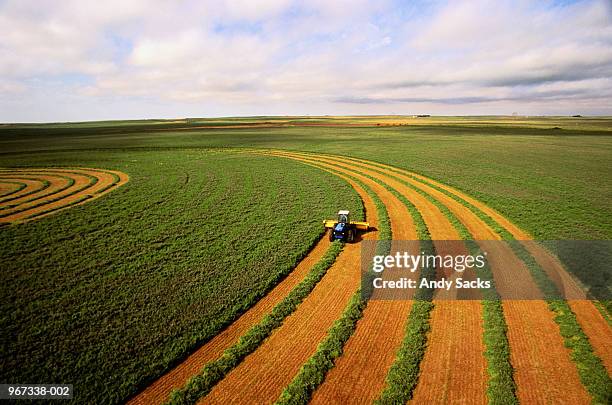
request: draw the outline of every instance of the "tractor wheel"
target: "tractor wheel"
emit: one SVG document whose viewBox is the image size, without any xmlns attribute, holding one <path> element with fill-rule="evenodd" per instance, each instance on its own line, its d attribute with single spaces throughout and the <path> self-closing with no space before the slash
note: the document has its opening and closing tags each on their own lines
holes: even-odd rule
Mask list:
<svg viewBox="0 0 612 405">
<path fill-rule="evenodd" d="M 334 239 L 333 229 L 330 229 L 329 234 L 329 239 L 331 243 L 332 241 L 333 243 Z"/>
<path fill-rule="evenodd" d="M 348 232 L 347 239 L 348 243 L 353 243 L 355 238 L 354 231 L 355 230 L 350 229 Z"/>
</svg>

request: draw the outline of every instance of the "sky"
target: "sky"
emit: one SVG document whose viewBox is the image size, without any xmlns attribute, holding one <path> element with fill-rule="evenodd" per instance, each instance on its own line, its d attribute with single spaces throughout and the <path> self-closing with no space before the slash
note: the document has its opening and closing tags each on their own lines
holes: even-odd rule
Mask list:
<svg viewBox="0 0 612 405">
<path fill-rule="evenodd" d="M 165 0 L 0 0 L 0 122 L 45 122 L 119 119 L 270 115 L 350 115 L 355 114 L 510 115 L 612 115 L 612 0 L 557 1 L 547 0 L 451 0 L 447 1 L 341 0 L 211 0 L 189 1 Z"/>
</svg>

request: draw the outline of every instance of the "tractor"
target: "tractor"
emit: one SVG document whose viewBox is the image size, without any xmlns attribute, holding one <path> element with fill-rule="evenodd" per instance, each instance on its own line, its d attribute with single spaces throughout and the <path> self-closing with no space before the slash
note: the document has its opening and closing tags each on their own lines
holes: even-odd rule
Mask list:
<svg viewBox="0 0 612 405">
<path fill-rule="evenodd" d="M 324 220 L 323 222 L 326 229 L 330 229 L 329 238 L 331 242 L 338 240 L 345 242 L 351 243 L 355 241 L 356 236 L 359 231 L 369 231 L 369 223 L 365 222 L 350 221 L 350 214 L 348 210 L 339 210 L 337 220 Z"/>
</svg>

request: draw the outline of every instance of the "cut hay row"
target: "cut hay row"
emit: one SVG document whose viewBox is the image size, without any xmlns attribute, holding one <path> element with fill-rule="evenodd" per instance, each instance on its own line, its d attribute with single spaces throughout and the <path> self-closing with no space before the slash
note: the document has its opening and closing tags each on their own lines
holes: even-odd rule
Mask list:
<svg viewBox="0 0 612 405">
<path fill-rule="evenodd" d="M 376 398 L 382 389 L 387 372 L 395 357 L 395 348 L 399 347 L 412 304 L 411 300 L 393 300 L 389 301 L 375 300 L 369 302 L 363 313 L 363 317 L 357 324 L 357 328 L 345 346 L 343 355 L 339 357 L 334 368 L 329 372 L 324 382 L 312 397 L 313 403 L 327 402 L 333 399 L 328 396 L 332 394 L 334 400 L 346 401 L 356 397 L 368 402 Z M 391 224 L 393 238 L 397 240 L 418 240 L 417 231 L 410 212 L 400 199 L 383 186 L 360 172 L 346 167 L 332 159 L 301 155 L 283 154 L 285 156 L 308 162 L 313 162 L 319 165 L 356 178 L 363 182 L 379 196 L 386 205 Z M 359 381 L 352 381 L 351 376 L 359 376 Z M 340 387 L 347 387 L 344 391 Z"/>
<path fill-rule="evenodd" d="M 236 343 L 250 329 L 261 322 L 264 317 L 305 278 L 315 264 L 320 261 L 330 245 L 329 239 L 323 236 L 314 247 L 300 262 L 293 271 L 252 307 L 212 339 L 203 345 L 192 354 L 174 368 L 156 380 L 143 391 L 130 400 L 128 404 L 159 404 L 167 401 L 172 390 L 183 388 L 191 376 L 198 375 L 205 365 L 221 357 L 225 351 Z"/>
<path fill-rule="evenodd" d="M 69 207 L 80 204 L 98 197 L 127 182 L 128 176 L 120 172 L 96 169 L 82 168 L 53 168 L 47 169 L 34 168 L 30 169 L 0 169 L 0 178 L 24 179 L 20 181 L 44 184 L 43 186 L 30 189 L 26 187 L 21 195 L 13 195 L 11 199 L 6 199 L 0 202 L 0 224 L 5 224 L 30 220 L 39 218 Z"/>
<path fill-rule="evenodd" d="M 315 353 L 318 343 L 324 339 L 328 330 L 341 315 L 360 283 L 360 250 L 358 244 L 348 244 L 324 277 L 293 314 L 255 351 L 213 388 L 209 394 L 201 399 L 203 403 L 222 403 L 235 402 L 242 398 L 247 398 L 251 401 L 261 403 L 275 401 L 297 373 L 302 365 Z M 375 206 L 370 197 L 357 184 L 348 181 L 361 196 L 369 221 L 373 226 L 377 226 Z M 364 239 L 374 239 L 377 233 L 371 232 L 364 235 Z"/>
<path fill-rule="evenodd" d="M 450 393 L 452 400 L 468 400 L 472 401 L 476 398 L 485 399 L 486 380 L 484 372 L 486 365 L 482 355 L 482 322 L 479 308 L 468 302 L 453 302 L 454 307 L 449 307 L 445 301 L 442 307 L 434 309 L 433 320 L 429 353 L 437 353 L 428 357 L 421 378 L 431 381 L 420 385 L 433 388 L 427 393 L 444 397 Z M 391 370 L 387 367 L 381 370 L 383 380 L 387 375 L 388 370 L 387 386 L 383 393 L 382 400 L 392 403 L 410 398 L 419 375 L 419 367 L 427 341 L 426 334 L 429 329 L 428 320 L 433 304 L 423 301 L 423 297 L 419 297 L 420 301 L 413 306 L 404 336 L 404 341 Z M 372 170 L 366 170 L 366 166 L 348 165 L 327 156 L 325 160 L 367 175 L 379 181 L 409 207 L 415 205 L 417 212 L 412 212 L 412 216 L 416 218 L 425 217 L 424 229 L 429 229 L 435 240 L 458 240 L 459 235 L 452 225 L 439 209 L 424 197 L 393 178 Z M 344 374 L 349 375 L 334 381 L 333 377 L 339 367 L 333 369 L 328 378 L 319 391 L 314 395 L 315 403 L 319 397 L 324 401 L 331 398 L 337 398 L 338 385 L 349 386 L 371 384 L 372 376 L 366 371 L 355 372 L 356 365 L 351 365 Z M 364 339 L 376 340 L 375 325 L 367 325 L 365 315 L 358 325 L 358 333 L 361 329 Z M 472 363 L 473 367 L 459 368 L 440 366 L 448 363 L 452 360 L 461 363 Z M 342 366 L 344 359 L 350 356 L 349 346 L 355 341 L 351 337 L 343 357 L 337 363 Z M 355 343 L 354 353 L 369 352 L 369 348 Z M 394 346 L 387 344 L 383 346 L 387 352 L 393 354 L 400 345 Z M 380 310 L 369 315 L 374 319 L 381 316 Z M 448 328 L 449 324 L 463 326 L 460 328 Z M 437 247 L 441 254 L 446 254 L 443 247 Z M 380 388 L 371 399 L 375 399 L 380 393 Z M 419 235 L 419 239 L 428 239 L 426 235 Z M 451 387 L 453 381 L 459 387 Z M 327 395 L 321 395 L 327 387 Z M 388 301 L 380 304 L 389 306 Z M 470 382 L 466 389 L 465 380 Z M 447 386 L 447 390 L 439 388 Z M 372 308 L 373 301 L 368 306 Z M 359 325 L 365 325 L 362 330 Z M 426 394 L 423 400 L 428 399 Z"/>
<path fill-rule="evenodd" d="M 0 197 L 4 197 L 9 196 L 18 192 L 22 190 L 28 186 L 25 183 L 17 181 L 12 181 L 0 179 Z"/>
<path fill-rule="evenodd" d="M 540 325 L 531 318 L 521 318 L 516 308 L 525 308 L 521 304 L 504 301 L 504 309 L 510 327 L 508 333 L 511 345 L 512 362 L 515 368 L 519 399 L 532 399 L 537 386 L 541 387 L 538 395 L 552 401 L 560 401 L 567 400 L 566 387 L 573 387 L 569 396 L 570 400 L 581 401 L 589 397 L 584 390 L 585 386 L 596 401 L 605 400 L 610 394 L 610 377 L 603 368 L 591 345 L 595 346 L 595 351 L 600 357 L 609 361 L 610 355 L 609 345 L 610 333 L 609 325 L 589 301 L 580 301 L 581 305 L 558 300 L 548 301 L 548 309 L 558 315 L 554 319 L 554 323 L 549 321 L 552 315 L 546 309 L 546 304 L 541 301 L 532 301 L 531 311 L 540 312 L 542 317 Z M 528 239 L 527 235 L 496 212 L 466 195 L 445 185 L 415 174 L 382 164 L 375 165 L 417 180 L 426 187 L 443 193 L 463 206 L 468 208 L 499 235 L 507 239 L 519 238 Z M 534 266 L 525 266 L 532 274 L 535 266 L 548 264 L 547 255 L 542 247 L 529 243 L 527 256 L 532 255 L 538 263 Z M 526 329 L 542 331 L 547 337 L 526 344 L 520 335 Z M 560 390 L 545 383 L 548 378 L 564 378 L 566 390 Z M 534 279 L 542 290 L 555 285 L 542 273 L 543 283 L 535 276 Z M 592 333 L 587 338 L 578 323 L 592 326 L 585 328 Z M 578 367 L 571 367 L 566 360 L 569 356 Z M 578 384 L 575 377 L 578 371 L 582 385 Z M 534 372 L 534 364 L 540 365 L 540 372 Z M 571 348 L 571 354 L 563 347 L 561 343 Z M 555 353 L 550 353 L 553 346 L 557 349 Z M 562 282 L 567 283 L 568 275 Z M 577 313 L 571 312 L 576 307 Z M 510 325 L 517 324 L 513 329 Z"/>
<path fill-rule="evenodd" d="M 18 198 L 2 204 L 0 211 L 0 216 L 6 216 L 33 208 L 50 200 L 63 198 L 63 195 L 74 193 L 84 186 L 88 186 L 92 182 L 90 178 L 76 174 L 68 176 L 60 174 L 54 174 L 28 173 L 33 176 L 36 176 L 36 180 L 42 180 L 50 185 L 43 191 Z M 77 183 L 80 178 L 82 180 L 80 187 Z"/>
<path fill-rule="evenodd" d="M 40 192 L 46 189 L 52 185 L 49 181 L 36 179 L 28 179 L 21 176 L 18 178 L 9 175 L 7 176 L 2 175 L 0 181 L 4 181 L 6 178 L 6 181 L 18 181 L 26 186 L 19 191 L 0 199 L 0 204 L 4 205 L 9 202 L 14 200 L 19 199 L 32 194 Z"/>
<path fill-rule="evenodd" d="M 335 360 L 342 355 L 345 343 L 355 331 L 357 321 L 362 317 L 369 298 L 363 295 L 361 289 L 358 289 L 353 296 L 342 314 L 329 331 L 325 339 L 318 347 L 316 352 L 304 365 L 290 383 L 283 391 L 276 403 L 282 405 L 305 404 L 310 401 L 313 393 L 325 379 L 328 372 L 335 364 Z M 372 198 L 376 207 L 376 213 L 378 220 L 378 235 L 381 240 L 392 240 L 390 221 L 384 205 L 378 196 L 374 193 L 364 184 L 353 178 Z M 376 247 L 376 254 L 384 255 L 389 253 L 388 245 L 382 244 Z"/>
</svg>

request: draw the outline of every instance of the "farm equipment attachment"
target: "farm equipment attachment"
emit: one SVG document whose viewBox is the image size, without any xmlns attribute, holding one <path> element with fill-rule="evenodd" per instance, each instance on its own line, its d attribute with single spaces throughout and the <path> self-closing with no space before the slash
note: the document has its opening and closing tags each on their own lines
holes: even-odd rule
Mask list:
<svg viewBox="0 0 612 405">
<path fill-rule="evenodd" d="M 337 220 L 324 220 L 323 222 L 326 229 L 330 229 L 329 237 L 330 241 L 334 241 L 338 240 L 351 243 L 354 241 L 358 232 L 365 232 L 369 230 L 369 223 L 367 222 L 350 221 L 350 214 L 348 210 L 339 210 Z"/>
</svg>

